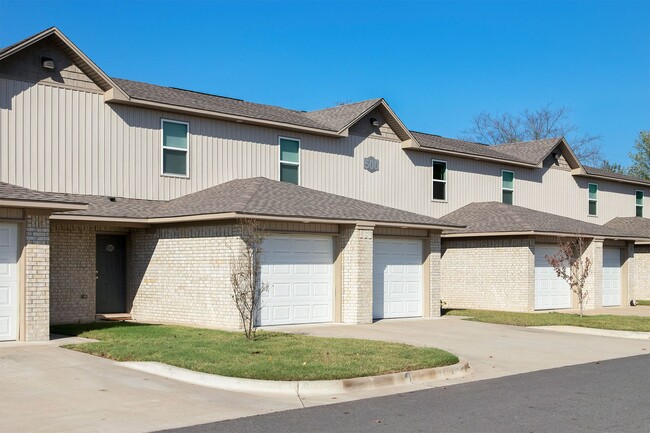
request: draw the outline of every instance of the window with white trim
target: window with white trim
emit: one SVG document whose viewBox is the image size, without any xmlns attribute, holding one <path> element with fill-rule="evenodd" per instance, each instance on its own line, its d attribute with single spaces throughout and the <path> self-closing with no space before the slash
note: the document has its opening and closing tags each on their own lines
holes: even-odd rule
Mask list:
<svg viewBox="0 0 650 433">
<path fill-rule="evenodd" d="M 161 136 L 162 152 L 161 171 L 163 175 L 185 177 L 189 177 L 189 123 L 185 122 L 161 119 L 161 128 L 162 132 Z"/>
<path fill-rule="evenodd" d="M 514 171 L 502 170 L 502 201 L 503 203 L 512 205 L 514 202 Z"/>
<path fill-rule="evenodd" d="M 432 160 L 432 169 L 433 191 L 432 196 L 433 200 L 442 201 L 447 201 L 446 185 L 447 187 L 447 163 L 444 161 Z"/>
<path fill-rule="evenodd" d="M 639 217 L 643 217 L 643 208 L 644 192 L 640 190 L 635 191 L 636 205 L 636 216 Z"/>
<path fill-rule="evenodd" d="M 296 184 L 299 185 L 300 173 L 300 140 L 286 137 L 279 137 L 280 157 L 280 181 Z"/>
<path fill-rule="evenodd" d="M 598 197 L 598 184 L 592 183 L 588 183 L 588 214 L 591 216 L 597 216 L 598 205 L 597 201 Z"/>
</svg>

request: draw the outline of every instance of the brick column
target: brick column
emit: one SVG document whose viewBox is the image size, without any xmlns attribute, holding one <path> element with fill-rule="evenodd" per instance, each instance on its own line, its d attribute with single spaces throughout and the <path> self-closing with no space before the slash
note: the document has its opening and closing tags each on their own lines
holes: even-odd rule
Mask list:
<svg viewBox="0 0 650 433">
<path fill-rule="evenodd" d="M 426 258 L 425 262 L 428 266 L 428 272 L 429 282 L 428 286 L 429 290 L 429 317 L 440 317 L 441 313 L 441 307 L 440 303 L 441 299 L 441 287 L 442 283 L 441 272 L 441 236 L 439 232 L 434 232 L 430 231 L 428 238 L 426 241 L 429 247 L 428 250 L 428 258 Z"/>
<path fill-rule="evenodd" d="M 637 270 L 636 265 L 635 249 L 634 242 L 626 242 L 626 248 L 622 249 L 622 256 L 621 279 L 622 289 L 626 295 L 623 298 L 623 305 L 629 305 L 631 300 L 636 299 L 642 299 L 639 297 L 641 289 L 636 285 L 640 282 L 636 277 Z"/>
<path fill-rule="evenodd" d="M 40 341 L 49 340 L 49 318 L 49 288 L 50 254 L 49 238 L 50 234 L 50 223 L 48 215 L 28 214 L 26 218 L 26 240 L 24 252 L 25 274 L 25 326 L 24 335 L 26 341 Z"/>
<path fill-rule="evenodd" d="M 372 323 L 373 291 L 373 226 L 341 226 L 342 282 L 342 293 L 341 300 L 342 304 L 341 315 L 341 321 L 345 323 Z"/>
<path fill-rule="evenodd" d="M 586 309 L 602 308 L 603 287 L 602 283 L 603 277 L 603 249 L 604 239 L 592 239 L 590 243 L 588 244 L 584 254 L 587 257 L 591 260 L 591 269 L 590 274 L 586 280 L 585 289 L 589 291 L 589 296 L 587 300 Z"/>
</svg>

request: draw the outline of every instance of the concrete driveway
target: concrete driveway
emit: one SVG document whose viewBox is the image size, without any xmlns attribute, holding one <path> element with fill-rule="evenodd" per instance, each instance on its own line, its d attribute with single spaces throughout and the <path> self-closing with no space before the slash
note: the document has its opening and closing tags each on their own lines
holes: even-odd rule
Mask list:
<svg viewBox="0 0 650 433">
<path fill-rule="evenodd" d="M 321 336 L 365 338 L 437 347 L 451 351 L 469 360 L 473 373 L 465 378 L 439 382 L 428 386 L 395 388 L 306 399 L 288 396 L 257 395 L 224 391 L 182 383 L 129 369 L 112 361 L 60 348 L 55 341 L 43 344 L 25 343 L 0 343 L 0 388 L 3 402 L 0 406 L 1 431 L 64 432 L 145 432 L 199 424 L 271 412 L 339 402 L 490 378 L 648 353 L 650 341 L 644 341 L 569 334 L 464 321 L 457 318 L 388 320 L 369 325 L 318 325 L 275 328 Z"/>
</svg>

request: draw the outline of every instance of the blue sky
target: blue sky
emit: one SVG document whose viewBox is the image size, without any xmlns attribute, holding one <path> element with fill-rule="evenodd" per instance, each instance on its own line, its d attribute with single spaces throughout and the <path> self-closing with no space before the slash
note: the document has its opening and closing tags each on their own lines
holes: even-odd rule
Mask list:
<svg viewBox="0 0 650 433">
<path fill-rule="evenodd" d="M 55 24 L 111 76 L 207 92 L 296 109 L 309 110 L 376 97 L 384 97 L 410 129 L 458 138 L 477 112 L 518 111 L 551 103 L 573 108 L 571 119 L 585 132 L 602 136 L 603 151 L 608 160 L 628 164 L 627 154 L 640 130 L 650 129 L 650 1 L 505 2 L 414 2 L 364 1 L 342 2 L 217 2 L 201 1 L 161 2 L 57 1 L 39 2 L 0 0 L 0 46 L 5 46 Z"/>
</svg>

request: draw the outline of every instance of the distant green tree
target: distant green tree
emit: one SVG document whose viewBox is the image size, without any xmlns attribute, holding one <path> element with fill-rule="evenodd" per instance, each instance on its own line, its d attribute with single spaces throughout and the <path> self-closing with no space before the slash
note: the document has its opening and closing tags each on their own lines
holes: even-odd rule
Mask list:
<svg viewBox="0 0 650 433">
<path fill-rule="evenodd" d="M 603 160 L 601 167 L 603 169 L 613 173 L 622 174 L 628 174 L 629 169 L 621 164 L 615 162 L 611 162 L 607 160 Z"/>
<path fill-rule="evenodd" d="M 634 151 L 629 153 L 629 155 L 633 162 L 629 169 L 629 174 L 639 177 L 650 180 L 650 130 L 640 131 L 638 139 L 634 143 Z"/>
</svg>

